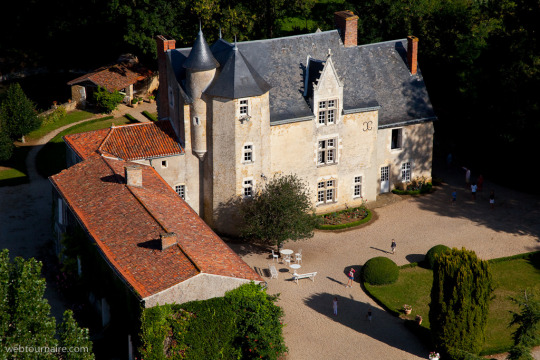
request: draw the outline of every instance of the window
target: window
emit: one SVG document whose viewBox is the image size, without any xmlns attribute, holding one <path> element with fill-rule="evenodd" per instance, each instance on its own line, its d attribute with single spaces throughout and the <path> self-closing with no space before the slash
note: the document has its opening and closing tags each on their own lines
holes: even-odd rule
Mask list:
<svg viewBox="0 0 540 360">
<path fill-rule="evenodd" d="M 249 179 L 245 179 L 243 182 L 243 196 L 246 197 L 252 197 L 253 195 L 253 180 Z"/>
<path fill-rule="evenodd" d="M 361 197 L 362 195 L 362 177 L 360 176 L 356 176 L 355 178 L 354 176 L 354 181 L 353 198 Z"/>
<path fill-rule="evenodd" d="M 249 144 L 245 145 L 244 144 L 243 151 L 242 162 L 245 163 L 251 163 L 254 161 L 253 158 L 253 145 Z"/>
<path fill-rule="evenodd" d="M 336 180 L 327 180 L 318 182 L 317 202 L 320 204 L 332 203 L 336 201 L 336 195 L 337 189 L 336 184 Z"/>
<path fill-rule="evenodd" d="M 161 163 L 162 168 L 167 168 L 167 161 L 165 160 L 164 159 Z"/>
<path fill-rule="evenodd" d="M 244 117 L 249 115 L 249 99 L 239 100 L 239 113 L 241 117 Z"/>
<path fill-rule="evenodd" d="M 320 140 L 318 143 L 318 159 L 317 161 L 318 165 L 329 164 L 337 163 L 337 156 L 336 147 L 337 139 L 328 139 L 326 140 Z"/>
<path fill-rule="evenodd" d="M 60 198 L 58 198 L 58 222 L 60 225 L 64 225 L 64 204 L 62 199 Z"/>
<path fill-rule="evenodd" d="M 173 108 L 174 106 L 174 92 L 172 87 L 170 86 L 169 85 L 168 92 L 169 104 L 170 108 Z"/>
<path fill-rule="evenodd" d="M 334 100 L 321 101 L 319 102 L 318 111 L 318 124 L 323 125 L 334 124 L 337 110 L 337 100 L 333 99 Z"/>
<path fill-rule="evenodd" d="M 391 141 L 391 149 L 401 149 L 402 147 L 402 129 L 394 129 L 392 130 Z"/>
<path fill-rule="evenodd" d="M 175 188 L 176 193 L 183 199 L 185 200 L 185 196 L 186 192 L 185 189 L 185 185 L 176 185 Z"/>
<path fill-rule="evenodd" d="M 411 163 L 409 162 L 407 162 L 402 164 L 401 175 L 403 183 L 404 182 L 410 182 L 411 180 Z"/>
</svg>

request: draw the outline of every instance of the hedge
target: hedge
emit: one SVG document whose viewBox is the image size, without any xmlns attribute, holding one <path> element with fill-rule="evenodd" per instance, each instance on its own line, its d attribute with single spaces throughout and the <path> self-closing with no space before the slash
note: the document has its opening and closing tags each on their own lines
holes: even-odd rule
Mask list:
<svg viewBox="0 0 540 360">
<path fill-rule="evenodd" d="M 372 212 L 368 209 L 366 207 L 367 216 L 364 218 L 357 221 L 352 222 L 348 223 L 333 225 L 328 225 L 318 224 L 316 228 L 320 230 L 337 230 L 354 227 L 368 222 L 372 219 Z"/>
<path fill-rule="evenodd" d="M 135 123 L 140 122 L 130 114 L 126 114 L 123 116 L 131 122 L 131 123 Z"/>
<path fill-rule="evenodd" d="M 390 259 L 386 257 L 380 257 L 370 258 L 365 264 L 362 269 L 362 275 L 363 281 L 368 283 L 372 285 L 378 285 L 391 284 L 396 282 L 399 276 L 399 267 Z"/>
<path fill-rule="evenodd" d="M 429 193 L 432 191 L 432 185 L 431 183 L 427 183 L 420 188 L 422 189 L 414 190 L 408 190 L 394 189 L 393 188 L 392 193 L 399 195 L 415 195 Z"/>
<path fill-rule="evenodd" d="M 147 112 L 146 110 L 142 112 L 143 115 L 150 120 L 155 122 L 158 121 L 157 117 L 156 117 L 148 112 L 148 110 Z"/>
</svg>

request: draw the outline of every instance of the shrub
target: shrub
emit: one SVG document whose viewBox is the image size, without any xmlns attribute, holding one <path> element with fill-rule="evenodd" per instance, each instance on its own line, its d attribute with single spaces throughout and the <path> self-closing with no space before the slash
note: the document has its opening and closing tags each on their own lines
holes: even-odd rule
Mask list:
<svg viewBox="0 0 540 360">
<path fill-rule="evenodd" d="M 399 269 L 397 265 L 390 259 L 385 257 L 376 257 L 367 261 L 362 269 L 363 282 L 364 281 L 372 285 L 378 285 L 391 284 L 397 281 L 399 274 Z"/>
<path fill-rule="evenodd" d="M 124 117 L 130 121 L 132 123 L 138 123 L 138 120 L 131 115 L 129 114 L 125 114 Z"/>
<path fill-rule="evenodd" d="M 58 106 L 55 110 L 48 114 L 42 117 L 42 125 L 46 125 L 54 123 L 63 119 L 67 114 L 66 110 L 64 106 Z"/>
<path fill-rule="evenodd" d="M 147 111 L 146 110 L 142 112 L 143 115 L 150 120 L 155 122 L 158 121 L 157 117 L 153 115 Z"/>
<path fill-rule="evenodd" d="M 115 91 L 112 93 L 103 88 L 98 87 L 98 91 L 94 92 L 94 99 L 96 102 L 97 106 L 107 113 L 109 113 L 116 109 L 119 104 L 123 101 L 124 95 L 120 94 L 119 91 Z"/>
<path fill-rule="evenodd" d="M 435 261 L 435 257 L 441 253 L 445 252 L 446 250 L 450 250 L 450 248 L 444 245 L 439 244 L 431 248 L 426 254 L 425 261 L 426 263 L 429 267 L 429 269 L 433 269 Z"/>
</svg>

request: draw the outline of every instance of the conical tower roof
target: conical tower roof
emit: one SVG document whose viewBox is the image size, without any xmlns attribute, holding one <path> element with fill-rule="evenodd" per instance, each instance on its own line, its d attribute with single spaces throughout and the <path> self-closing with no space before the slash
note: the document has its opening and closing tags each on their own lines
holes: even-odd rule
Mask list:
<svg viewBox="0 0 540 360">
<path fill-rule="evenodd" d="M 194 70 L 210 70 L 219 67 L 218 61 L 214 58 L 201 30 L 200 29 L 197 37 L 188 57 L 183 64 L 183 68 Z"/>
<path fill-rule="evenodd" d="M 226 98 L 235 99 L 246 97 L 259 96 L 269 91 L 271 87 L 257 72 L 249 63 L 235 45 L 223 67 L 217 79 L 205 92 L 207 95 L 218 96 Z"/>
</svg>

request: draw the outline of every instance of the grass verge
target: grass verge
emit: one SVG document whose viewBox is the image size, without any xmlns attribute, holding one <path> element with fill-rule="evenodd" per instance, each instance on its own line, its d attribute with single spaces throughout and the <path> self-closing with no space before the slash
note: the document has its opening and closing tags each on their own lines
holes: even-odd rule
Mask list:
<svg viewBox="0 0 540 360">
<path fill-rule="evenodd" d="M 540 291 L 540 255 L 534 255 L 528 254 L 527 258 L 515 258 L 502 261 L 495 259 L 490 262 L 492 269 L 495 289 L 489 312 L 485 343 L 481 354 L 485 355 L 505 352 L 513 345 L 512 336 L 515 327 L 508 327 L 511 319 L 511 311 L 517 311 L 518 307 L 510 300 L 510 296 L 517 296 L 526 288 Z M 392 313 L 407 319 L 413 320 L 417 314 L 423 317 L 422 328 L 429 329 L 429 311 L 430 295 L 433 278 L 431 270 L 416 266 L 417 267 L 402 268 L 397 282 L 389 285 L 375 286 L 364 283 L 363 285 L 367 293 L 378 303 Z M 409 315 L 404 315 L 401 310 L 404 304 L 411 304 L 414 311 Z"/>
<path fill-rule="evenodd" d="M 15 146 L 14 152 L 10 160 L 0 162 L 0 167 L 5 169 L 0 170 L 0 186 L 14 186 L 26 183 L 29 181 L 27 173 L 26 163 L 26 159 L 27 155 L 31 148 L 27 146 Z"/>
<path fill-rule="evenodd" d="M 47 177 L 58 173 L 66 168 L 66 151 L 63 136 L 70 134 L 80 133 L 107 128 L 113 125 L 123 125 L 129 123 L 129 120 L 124 117 L 116 118 L 113 119 L 112 116 L 93 120 L 72 127 L 60 133 L 44 146 L 37 155 L 36 161 L 38 173 L 43 177 Z"/>
<path fill-rule="evenodd" d="M 41 126 L 40 128 L 28 134 L 26 137 L 27 140 L 34 140 L 38 139 L 52 131 L 66 125 L 87 119 L 91 117 L 96 116 L 96 114 L 90 112 L 79 110 L 75 110 L 70 112 L 62 119 L 53 123 Z"/>
</svg>

